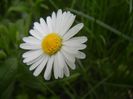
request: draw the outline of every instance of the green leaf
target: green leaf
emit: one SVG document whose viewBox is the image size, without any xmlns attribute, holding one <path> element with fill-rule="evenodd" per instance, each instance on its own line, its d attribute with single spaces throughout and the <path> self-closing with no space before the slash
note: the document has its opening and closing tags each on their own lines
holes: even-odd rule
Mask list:
<svg viewBox="0 0 133 99">
<path fill-rule="evenodd" d="M 28 12 L 28 8 L 26 6 L 22 5 L 17 5 L 19 6 L 12 6 L 8 9 L 8 13 L 13 12 L 11 11 L 22 12 Z"/>
<path fill-rule="evenodd" d="M 6 58 L 7 55 L 6 54 L 3 50 L 0 50 L 0 59 L 2 59 Z"/>
<path fill-rule="evenodd" d="M 15 81 L 17 66 L 17 59 L 15 58 L 10 58 L 8 59 L 4 62 L 4 63 L 0 65 L 0 94 L 1 98 L 0 99 L 10 99 L 10 96 L 12 92 L 14 83 Z"/>
<path fill-rule="evenodd" d="M 23 94 L 21 94 L 16 97 L 16 99 L 29 99 L 27 94 L 25 93 Z"/>
</svg>

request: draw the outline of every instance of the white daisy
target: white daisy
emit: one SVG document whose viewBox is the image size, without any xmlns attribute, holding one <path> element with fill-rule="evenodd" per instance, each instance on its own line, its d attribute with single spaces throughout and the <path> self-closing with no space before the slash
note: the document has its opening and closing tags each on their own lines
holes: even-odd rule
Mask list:
<svg viewBox="0 0 133 99">
<path fill-rule="evenodd" d="M 23 39 L 24 43 L 20 44 L 20 48 L 27 50 L 29 50 L 22 55 L 23 58 L 25 59 L 22 61 L 28 65 L 31 65 L 29 69 L 32 71 L 33 70 L 34 70 L 33 75 L 36 76 L 37 76 L 44 70 L 44 77 L 47 81 L 48 80 L 51 78 L 52 71 L 53 69 L 54 76 L 56 79 L 61 78 L 63 78 L 64 75 L 68 77 L 70 75 L 69 68 L 74 69 L 75 69 L 75 59 L 83 59 L 86 57 L 84 53 L 79 50 L 81 50 L 86 48 L 86 45 L 84 44 L 87 40 L 88 39 L 84 36 L 78 37 L 72 37 L 75 36 L 83 27 L 83 23 L 80 23 L 71 28 L 70 28 L 74 21 L 76 16 L 69 12 L 62 12 L 62 10 L 58 10 L 57 13 L 57 15 L 54 11 L 50 17 L 49 15 L 46 19 L 46 23 L 45 20 L 42 18 L 40 18 L 40 23 L 36 22 L 34 24 L 33 29 L 32 29 L 29 31 L 31 35 L 32 36 L 24 37 Z"/>
</svg>

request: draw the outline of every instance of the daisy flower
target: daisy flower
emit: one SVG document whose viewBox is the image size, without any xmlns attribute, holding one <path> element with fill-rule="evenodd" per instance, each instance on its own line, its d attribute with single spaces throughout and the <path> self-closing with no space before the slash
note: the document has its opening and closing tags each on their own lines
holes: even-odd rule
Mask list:
<svg viewBox="0 0 133 99">
<path fill-rule="evenodd" d="M 72 25 L 74 21 L 76 16 L 69 12 L 62 12 L 62 10 L 58 10 L 57 13 L 53 12 L 52 15 L 47 17 L 45 22 L 44 18 L 40 18 L 40 22 L 34 22 L 33 30 L 32 28 L 29 32 L 31 36 L 25 37 L 23 39 L 24 43 L 20 44 L 20 48 L 21 48 L 28 51 L 21 56 L 25 59 L 23 59 L 23 63 L 25 63 L 30 66 L 29 70 L 33 71 L 34 70 L 33 74 L 34 76 L 38 76 L 43 70 L 44 72 L 44 77 L 47 81 L 48 80 L 51 78 L 52 72 L 53 72 L 55 79 L 62 78 L 64 77 L 64 75 L 68 77 L 70 74 L 69 68 L 74 69 L 75 69 L 76 65 L 75 64 L 75 59 L 84 59 L 86 56 L 83 52 L 79 51 L 86 48 L 86 45 L 84 44 L 87 40 L 86 36 L 74 37 L 83 27 L 83 23 L 80 23 L 71 28 L 71 24 Z"/>
</svg>

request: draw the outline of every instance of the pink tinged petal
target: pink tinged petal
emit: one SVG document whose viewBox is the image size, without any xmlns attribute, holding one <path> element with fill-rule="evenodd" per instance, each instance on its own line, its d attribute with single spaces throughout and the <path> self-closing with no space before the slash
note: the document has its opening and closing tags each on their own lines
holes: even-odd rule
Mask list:
<svg viewBox="0 0 133 99">
<path fill-rule="evenodd" d="M 42 18 L 40 18 L 40 23 L 43 30 L 44 35 L 45 35 L 50 32 L 48 27 L 44 19 Z"/>
<path fill-rule="evenodd" d="M 46 64 L 48 60 L 48 56 L 46 56 L 41 63 L 35 70 L 33 74 L 34 76 L 38 76 L 42 71 L 46 65 Z"/>
<path fill-rule="evenodd" d="M 40 40 L 42 39 L 41 35 L 36 32 L 34 31 L 36 30 L 31 30 L 29 31 L 32 36 Z"/>
<path fill-rule="evenodd" d="M 22 43 L 21 45 L 20 43 L 20 48 L 27 50 L 34 50 L 41 49 L 41 48 L 40 44 L 34 44 Z"/>
<path fill-rule="evenodd" d="M 51 77 L 52 67 L 54 60 L 54 56 L 51 56 L 49 59 L 45 70 L 44 77 L 46 80 L 50 80 Z"/>
<path fill-rule="evenodd" d="M 78 33 L 83 27 L 84 26 L 83 23 L 80 23 L 78 24 L 73 27 L 63 36 L 64 40 L 68 40 L 69 39 Z"/>
<path fill-rule="evenodd" d="M 38 58 L 38 61 L 37 61 L 30 66 L 29 70 L 31 71 L 38 67 L 43 61 L 45 57 Z"/>
<path fill-rule="evenodd" d="M 53 31 L 52 25 L 52 21 L 51 17 L 48 16 L 46 20 L 47 20 L 47 24 L 49 29 L 49 32 L 52 33 Z"/>
<path fill-rule="evenodd" d="M 29 37 L 25 37 L 24 36 L 23 41 L 30 44 L 40 44 L 42 42 L 34 37 L 30 36 Z"/>
<path fill-rule="evenodd" d="M 43 51 L 41 50 L 32 50 L 34 51 L 29 51 L 25 52 L 22 56 L 24 58 L 28 57 L 32 57 L 34 55 L 39 55 L 43 54 Z"/>
</svg>

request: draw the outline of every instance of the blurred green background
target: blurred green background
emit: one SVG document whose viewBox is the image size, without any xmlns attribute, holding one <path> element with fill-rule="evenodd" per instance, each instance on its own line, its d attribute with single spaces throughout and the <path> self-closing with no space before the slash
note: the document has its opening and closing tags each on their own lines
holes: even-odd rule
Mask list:
<svg viewBox="0 0 133 99">
<path fill-rule="evenodd" d="M 133 0 L 0 0 L 0 99 L 133 99 Z M 41 75 L 35 78 L 32 74 L 33 73 L 28 70 L 28 66 L 22 63 L 22 59 L 21 56 L 23 52 L 19 47 L 23 37 L 29 35 L 29 29 L 31 29 L 33 25 L 33 22 L 38 21 L 40 17 L 46 18 L 49 15 L 54 11 L 56 11 L 59 9 L 68 10 L 77 15 L 75 24 L 79 22 L 83 22 L 85 26 L 82 30 L 78 35 L 84 35 L 88 37 L 87 48 L 83 51 L 87 54 L 87 58 L 83 60 L 77 60 L 76 63 L 77 67 L 75 71 L 71 71 L 71 75 L 70 77 L 57 80 L 53 79 L 49 81 L 45 81 Z"/>
</svg>

